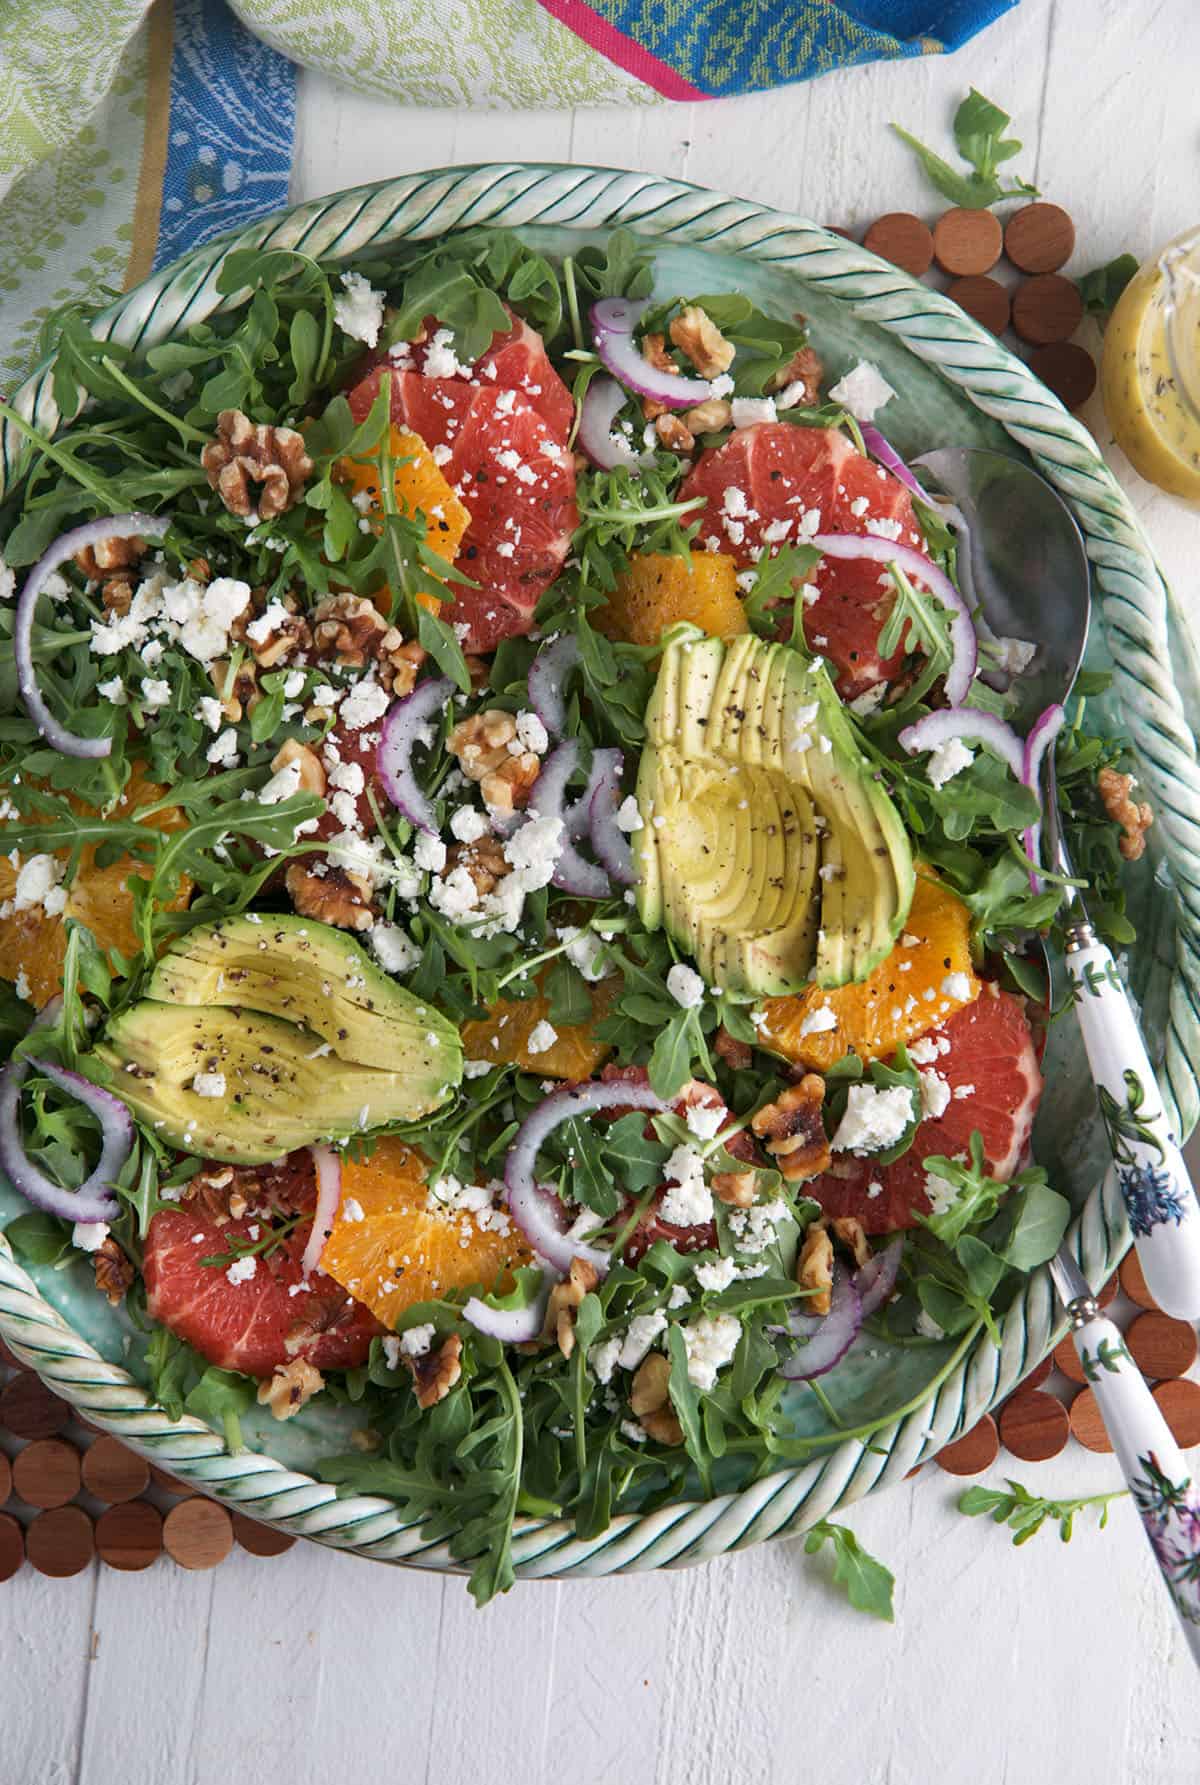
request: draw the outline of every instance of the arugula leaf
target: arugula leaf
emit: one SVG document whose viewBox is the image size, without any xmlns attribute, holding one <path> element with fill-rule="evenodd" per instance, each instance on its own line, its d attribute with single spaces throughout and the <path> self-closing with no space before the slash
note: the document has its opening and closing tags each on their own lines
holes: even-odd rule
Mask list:
<svg viewBox="0 0 1200 1785">
<path fill-rule="evenodd" d="M 1043 1175 L 1032 1171 L 1021 1175 L 1027 1181 L 1014 1191 L 1014 1216 L 1012 1228 L 1001 1254 L 1006 1264 L 1020 1271 L 1030 1271 L 1053 1257 L 1061 1243 L 1071 1219 L 1071 1206 L 1065 1197 L 1050 1188 Z"/>
<path fill-rule="evenodd" d="M 1061 1540 L 1066 1543 L 1072 1537 L 1075 1517 L 1082 1511 L 1095 1507 L 1098 1511 L 1098 1527 L 1102 1529 L 1107 1525 L 1109 1504 L 1128 1495 L 1128 1488 L 1084 1497 L 1056 1499 L 1032 1495 L 1022 1484 L 1008 1478 L 1008 1492 L 975 1485 L 962 1492 L 957 1502 L 957 1511 L 969 1517 L 988 1516 L 995 1523 L 1008 1525 L 1013 1532 L 1013 1545 L 1019 1546 L 1033 1538 L 1047 1520 L 1057 1521 Z"/>
<path fill-rule="evenodd" d="M 1038 197 L 1038 189 L 1020 178 L 1010 186 L 1003 186 L 997 176 L 998 167 L 1021 151 L 1021 142 L 1003 136 L 1012 119 L 973 87 L 956 111 L 953 128 L 958 153 L 973 171 L 965 175 L 894 122 L 890 128 L 913 150 L 934 187 L 954 205 L 969 209 L 987 208 L 1009 197 Z"/>
<path fill-rule="evenodd" d="M 1077 282 L 1084 305 L 1085 313 L 1105 318 L 1113 309 L 1128 284 L 1137 273 L 1139 263 L 1133 254 L 1126 252 L 1081 277 Z"/>
<path fill-rule="evenodd" d="M 832 1545 L 834 1559 L 833 1580 L 843 1588 L 853 1608 L 887 1622 L 894 1622 L 893 1595 L 895 1578 L 886 1567 L 866 1551 L 849 1528 L 824 1518 L 806 1533 L 804 1548 L 807 1555 L 815 1555 L 828 1543 Z"/>
<path fill-rule="evenodd" d="M 145 1355 L 145 1363 L 149 1374 L 151 1394 L 172 1420 L 182 1419 L 188 1382 L 197 1374 L 201 1360 L 193 1348 L 165 1327 L 159 1326 L 152 1332 Z"/>
<path fill-rule="evenodd" d="M 73 1248 L 70 1230 L 67 1224 L 56 1217 L 42 1211 L 34 1210 L 16 1217 L 7 1223 L 3 1231 L 18 1258 L 34 1265 L 53 1265 L 70 1256 Z"/>
<path fill-rule="evenodd" d="M 982 1136 L 977 1129 L 970 1137 L 968 1162 L 962 1164 L 943 1155 L 929 1155 L 924 1162 L 926 1173 L 941 1179 L 955 1191 L 954 1198 L 942 1212 L 927 1216 L 918 1216 L 918 1220 L 946 1246 L 953 1249 L 969 1228 L 981 1225 L 992 1217 L 1008 1187 L 1006 1183 L 993 1179 L 986 1171 Z"/>
<path fill-rule="evenodd" d="M 638 1196 L 662 1181 L 664 1166 L 672 1150 L 652 1135 L 647 1137 L 645 1115 L 631 1111 L 609 1125 L 605 1137 L 604 1151 L 607 1164 L 631 1195 Z"/>
<path fill-rule="evenodd" d="M 227 1448 L 232 1456 L 243 1450 L 240 1419 L 253 1406 L 256 1396 L 256 1384 L 245 1376 L 210 1365 L 203 1372 L 198 1383 L 187 1394 L 183 1403 L 186 1411 L 207 1422 L 218 1426 L 223 1432 Z"/>
</svg>

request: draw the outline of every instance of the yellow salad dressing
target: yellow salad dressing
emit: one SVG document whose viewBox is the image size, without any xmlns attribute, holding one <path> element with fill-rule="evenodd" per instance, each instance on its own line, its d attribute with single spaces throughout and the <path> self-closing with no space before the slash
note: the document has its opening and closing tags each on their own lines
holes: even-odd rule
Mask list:
<svg viewBox="0 0 1200 1785">
<path fill-rule="evenodd" d="M 1123 292 L 1106 328 L 1101 371 L 1101 387 L 1105 411 L 1116 438 L 1138 473 L 1160 488 L 1200 506 L 1200 231 L 1193 231 L 1169 244 L 1159 255 L 1147 261 Z"/>
</svg>

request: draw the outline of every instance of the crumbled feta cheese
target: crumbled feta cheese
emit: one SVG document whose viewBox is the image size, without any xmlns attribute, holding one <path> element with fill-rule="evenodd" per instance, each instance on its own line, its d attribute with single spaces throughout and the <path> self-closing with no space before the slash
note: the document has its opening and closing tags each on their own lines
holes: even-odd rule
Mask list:
<svg viewBox="0 0 1200 1785">
<path fill-rule="evenodd" d="M 703 1391 L 710 1391 L 715 1385 L 718 1372 L 732 1360 L 741 1335 L 741 1324 L 735 1315 L 724 1313 L 702 1315 L 682 1328 L 688 1363 L 688 1377 L 693 1386 Z"/>
<path fill-rule="evenodd" d="M 698 1265 L 695 1270 L 695 1278 L 705 1291 L 719 1292 L 729 1287 L 737 1275 L 737 1263 L 731 1256 L 711 1263 Z"/>
<path fill-rule="evenodd" d="M 401 1360 L 400 1339 L 393 1335 L 383 1337 L 382 1346 L 387 1366 L 394 1371 L 400 1368 Z"/>
<path fill-rule="evenodd" d="M 943 1328 L 922 1308 L 918 1313 L 915 1322 L 915 1329 L 918 1334 L 935 1340 L 942 1339 L 946 1336 Z"/>
<path fill-rule="evenodd" d="M 463 1075 L 465 1079 L 472 1080 L 483 1076 L 492 1069 L 494 1063 L 485 1059 L 483 1060 L 463 1060 Z"/>
<path fill-rule="evenodd" d="M 420 958 L 420 953 L 403 928 L 394 924 L 376 922 L 367 935 L 373 952 L 380 965 L 388 972 L 394 974 L 405 974 L 415 967 Z"/>
<path fill-rule="evenodd" d="M 882 1088 L 860 1083 L 848 1087 L 846 1108 L 831 1144 L 834 1151 L 850 1151 L 861 1157 L 888 1148 L 899 1139 L 913 1118 L 912 1092 L 904 1086 Z"/>
<path fill-rule="evenodd" d="M 424 375 L 431 378 L 450 378 L 469 375 L 470 365 L 459 361 L 453 346 L 454 337 L 452 330 L 441 328 L 435 332 L 426 352 L 423 368 Z"/>
<path fill-rule="evenodd" d="M 930 1205 L 932 1214 L 936 1216 L 946 1213 L 958 1198 L 958 1188 L 945 1178 L 934 1172 L 926 1170 L 923 1188 Z"/>
<path fill-rule="evenodd" d="M 975 758 L 973 753 L 960 738 L 952 738 L 936 747 L 928 759 L 926 770 L 930 782 L 934 787 L 939 788 L 974 762 Z"/>
<path fill-rule="evenodd" d="M 887 684 L 880 681 L 848 703 L 850 709 L 857 717 L 869 717 L 880 707 L 887 689 Z"/>
<path fill-rule="evenodd" d="M 349 730 L 360 730 L 382 718 L 390 703 L 390 695 L 376 682 L 366 679 L 356 684 L 342 700 L 339 717 L 341 722 Z"/>
<path fill-rule="evenodd" d="M 830 1031 L 838 1026 L 837 1014 L 829 1004 L 822 1004 L 808 1012 L 801 1023 L 800 1032 L 801 1038 L 811 1034 Z"/>
<path fill-rule="evenodd" d="M 686 1009 L 696 1009 L 703 1001 L 706 988 L 701 975 L 684 963 L 675 963 L 666 974 L 666 989 L 677 1004 Z"/>
<path fill-rule="evenodd" d="M 875 366 L 869 362 L 861 362 L 829 390 L 829 399 L 841 405 L 860 422 L 871 424 L 879 410 L 897 395 Z"/>
<path fill-rule="evenodd" d="M 558 1039 L 558 1032 L 547 1020 L 540 1020 L 532 1029 L 527 1040 L 526 1047 L 529 1054 L 535 1055 L 548 1051 Z"/>
<path fill-rule="evenodd" d="M 543 722 L 534 712 L 522 711 L 515 716 L 517 734 L 509 748 L 516 755 L 523 751 L 541 755 L 545 753 L 549 746 L 549 736 Z"/>
<path fill-rule="evenodd" d="M 12 908 L 17 912 L 40 906 L 53 916 L 64 908 L 66 896 L 64 891 L 60 902 L 55 895 L 62 890 L 60 886 L 65 870 L 64 864 L 51 854 L 36 854 L 27 858 L 19 867 L 13 895 Z"/>
<path fill-rule="evenodd" d="M 599 963 L 604 947 L 602 939 L 593 931 L 574 928 L 566 928 L 557 930 L 558 937 L 564 944 L 564 952 L 566 957 L 589 983 L 593 983 L 604 977 L 605 967 Z"/>
<path fill-rule="evenodd" d="M 552 816 L 540 816 L 527 821 L 504 844 L 504 854 L 511 867 L 522 876 L 523 891 L 532 891 L 549 884 L 565 841 L 563 820 Z"/>
<path fill-rule="evenodd" d="M 689 1132 L 701 1140 L 712 1140 L 720 1130 L 727 1117 L 728 1113 L 724 1105 L 718 1102 L 713 1104 L 699 1103 L 690 1103 L 686 1106 L 684 1114 L 685 1124 Z"/>
<path fill-rule="evenodd" d="M 236 763 L 238 751 L 238 741 L 236 729 L 228 726 L 207 749 L 206 758 L 209 763 L 228 767 Z"/>
<path fill-rule="evenodd" d="M 917 1065 L 931 1065 L 938 1059 L 939 1053 L 936 1042 L 927 1037 L 922 1037 L 908 1044 L 908 1052 L 910 1060 Z"/>
<path fill-rule="evenodd" d="M 919 1072 L 921 1104 L 921 1114 L 923 1119 L 938 1119 L 945 1111 L 951 1099 L 951 1089 L 948 1081 L 932 1069 L 924 1069 Z"/>
<path fill-rule="evenodd" d="M 15 593 L 15 575 L 2 556 L 0 556 L 0 601 L 11 601 Z"/>
<path fill-rule="evenodd" d="M 236 1285 L 252 1280 L 256 1275 L 258 1260 L 255 1255 L 249 1255 L 238 1259 L 229 1265 L 225 1273 L 227 1279 L 231 1284 Z"/>
<path fill-rule="evenodd" d="M 365 1220 L 365 1212 L 360 1202 L 352 1197 L 344 1197 L 338 1209 L 338 1216 L 346 1222 L 357 1223 Z"/>
<path fill-rule="evenodd" d="M 169 704 L 171 697 L 171 684 L 165 679 L 142 678 L 140 685 L 141 689 L 141 704 L 148 711 L 157 711 Z"/>
<path fill-rule="evenodd" d="M 587 1360 L 588 1366 L 601 1384 L 606 1385 L 610 1382 L 618 1364 L 623 1341 L 621 1335 L 617 1334 L 593 1345 L 589 1350 Z"/>
<path fill-rule="evenodd" d="M 73 1225 L 72 1234 L 72 1243 L 78 1249 L 93 1253 L 99 1250 L 108 1236 L 109 1230 L 108 1223 L 101 1221 L 89 1223 L 78 1222 Z"/>
<path fill-rule="evenodd" d="M 97 693 L 105 700 L 114 706 L 127 705 L 127 693 L 123 682 L 120 676 L 115 676 L 106 681 L 97 683 Z"/>
<path fill-rule="evenodd" d="M 442 873 L 447 862 L 447 848 L 441 838 L 428 832 L 423 831 L 418 833 L 413 850 L 414 859 L 418 867 L 432 873 Z"/>
<path fill-rule="evenodd" d="M 464 843 L 473 843 L 489 833 L 491 827 L 485 815 L 472 806 L 464 805 L 455 810 L 449 821 L 449 828 L 456 839 Z"/>
<path fill-rule="evenodd" d="M 661 1333 L 665 1331 L 668 1323 L 665 1313 L 660 1310 L 649 1314 L 636 1316 L 631 1321 L 622 1341 L 618 1359 L 621 1369 L 632 1370 L 638 1368 Z"/>
<path fill-rule="evenodd" d="M 346 334 L 372 348 L 377 345 L 384 314 L 384 294 L 373 289 L 368 281 L 359 273 L 348 271 L 341 275 L 343 291 L 335 297 L 333 309 L 334 319 Z"/>
<path fill-rule="evenodd" d="M 426 1355 L 430 1349 L 437 1330 L 432 1323 L 425 1323 L 408 1328 L 400 1337 L 400 1349 L 403 1355 L 414 1358 Z"/>
<path fill-rule="evenodd" d="M 214 733 L 220 730 L 224 718 L 221 701 L 213 696 L 201 696 L 197 705 L 196 717 Z"/>
<path fill-rule="evenodd" d="M 618 828 L 627 833 L 631 834 L 643 828 L 643 821 L 636 800 L 633 795 L 629 795 L 623 801 L 618 809 L 616 816 L 616 821 Z"/>
<path fill-rule="evenodd" d="M 770 397 L 756 398 L 744 398 L 734 397 L 731 402 L 732 424 L 735 429 L 749 427 L 764 422 L 773 422 L 777 420 L 776 402 Z"/>
<path fill-rule="evenodd" d="M 971 995 L 972 987 L 971 977 L 963 971 L 955 971 L 946 975 L 942 980 L 940 990 L 945 998 L 960 1001 L 968 1001 Z"/>
<path fill-rule="evenodd" d="M 280 769 L 273 774 L 259 791 L 257 796 L 259 804 L 270 805 L 282 802 L 298 792 L 300 787 L 301 765 L 299 759 L 293 759 L 283 764 Z"/>
<path fill-rule="evenodd" d="M 226 1095 L 226 1080 L 224 1074 L 219 1072 L 198 1072 L 192 1079 L 190 1088 L 195 1095 L 210 1099 L 219 1099 Z"/>
<path fill-rule="evenodd" d="M 461 863 L 443 878 L 435 878 L 429 889 L 429 903 L 452 922 L 457 922 L 463 917 L 479 909 L 480 895 L 467 867 Z"/>
<path fill-rule="evenodd" d="M 992 642 L 996 657 L 996 667 L 1014 678 L 1022 674 L 1036 655 L 1038 648 L 1038 644 L 1015 638 L 997 637 Z"/>
<path fill-rule="evenodd" d="M 704 1163 L 701 1153 L 689 1144 L 681 1143 L 674 1150 L 664 1165 L 663 1176 L 670 1184 L 662 1199 L 659 1212 L 663 1221 L 680 1226 L 692 1226 L 710 1221 L 713 1216 L 713 1198 L 704 1178 Z"/>
</svg>

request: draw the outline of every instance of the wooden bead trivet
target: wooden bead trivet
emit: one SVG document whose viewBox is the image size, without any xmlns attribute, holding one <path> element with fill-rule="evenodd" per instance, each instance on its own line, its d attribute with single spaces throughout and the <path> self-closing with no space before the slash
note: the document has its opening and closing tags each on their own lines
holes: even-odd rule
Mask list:
<svg viewBox="0 0 1200 1785">
<path fill-rule="evenodd" d="M 1088 400 L 1096 388 L 1097 374 L 1095 363 L 1086 349 L 1073 342 L 1058 342 L 1041 347 L 1032 353 L 1029 360 L 1030 369 L 1059 399 L 1069 411 L 1079 410 Z"/>
<path fill-rule="evenodd" d="M 1007 328 L 1010 320 L 1010 301 L 1008 292 L 999 282 L 989 276 L 972 276 L 957 279 L 948 287 L 946 295 L 978 323 L 998 336 Z"/>
<path fill-rule="evenodd" d="M 272 1556 L 284 1553 L 296 1543 L 296 1537 L 238 1512 L 232 1512 L 233 1533 L 239 1545 L 253 1555 L 262 1556 Z"/>
<path fill-rule="evenodd" d="M 952 277 L 987 274 L 999 260 L 1003 245 L 1003 231 L 999 221 L 990 210 L 954 208 L 944 213 L 934 226 L 933 235 L 934 256 L 941 267 Z"/>
<path fill-rule="evenodd" d="M 84 1508 L 74 1505 L 65 1505 L 39 1512 L 27 1528 L 25 1538 L 27 1559 L 40 1572 L 52 1578 L 66 1578 L 82 1571 L 94 1556 L 94 1535 L 92 1522 Z"/>
<path fill-rule="evenodd" d="M 109 1435 L 102 1435 L 95 1440 L 84 1455 L 82 1469 L 83 1484 L 95 1498 L 111 1505 L 133 1500 L 144 1492 L 150 1480 L 150 1467 L 146 1460 Z"/>
<path fill-rule="evenodd" d="M 226 1558 L 233 1546 L 233 1529 L 229 1512 L 217 1503 L 197 1496 L 180 1502 L 170 1510 L 163 1523 L 163 1546 L 178 1564 L 190 1570 L 201 1570 L 215 1566 Z"/>
<path fill-rule="evenodd" d="M 933 1459 L 943 1470 L 954 1475 L 967 1476 L 983 1472 L 995 1461 L 999 1451 L 999 1440 L 995 1419 L 986 1414 L 972 1429 L 941 1449 Z"/>
<path fill-rule="evenodd" d="M 1042 1461 L 1059 1454 L 1069 1440 L 1070 1424 L 1066 1408 L 1055 1396 L 1042 1390 L 1019 1390 L 1001 1409 L 998 1423 L 1000 1439 L 1011 1454 L 1023 1461 Z"/>
<path fill-rule="evenodd" d="M 67 1404 L 56 1396 L 32 1373 L 23 1370 L 9 1380 L 0 1394 L 0 1425 L 18 1437 L 30 1440 L 55 1436 L 63 1430 L 70 1418 L 70 1410 Z"/>
<path fill-rule="evenodd" d="M 865 233 L 864 247 L 917 278 L 928 271 L 933 261 L 934 249 L 933 234 L 925 223 L 911 213 L 889 213 L 878 218 Z"/>
<path fill-rule="evenodd" d="M 1095 1452 L 1112 1453 L 1113 1447 L 1102 1419 L 1094 1390 L 1086 1386 L 1075 1398 L 1071 1405 L 1069 1418 L 1071 1433 L 1084 1447 Z"/>
<path fill-rule="evenodd" d="M 1069 214 L 1056 204 L 1037 202 L 1021 208 L 1010 217 L 1003 231 L 1004 250 L 1012 264 L 1027 275 L 1057 272 L 1071 256 L 1075 245 L 1075 226 Z"/>
<path fill-rule="evenodd" d="M 19 1572 L 25 1561 L 25 1536 L 23 1528 L 16 1518 L 7 1513 L 0 1513 L 0 1583 L 7 1581 Z"/>
<path fill-rule="evenodd" d="M 81 1483 L 80 1455 L 72 1445 L 58 1438 L 35 1440 L 17 1455 L 12 1466 L 12 1483 L 17 1496 L 28 1505 L 42 1509 L 51 1509 L 67 1505 L 79 1491 Z"/>
<path fill-rule="evenodd" d="M 1200 1385 L 1188 1378 L 1161 1382 L 1153 1391 L 1154 1397 L 1177 1443 L 1185 1450 L 1200 1444 Z"/>
<path fill-rule="evenodd" d="M 1139 1307 L 1148 1310 L 1157 1310 L 1157 1305 L 1146 1285 L 1137 1251 L 1131 1248 L 1119 1267 L 1119 1276 L 1120 1286 L 1124 1294 Z"/>
<path fill-rule="evenodd" d="M 96 1546 L 101 1559 L 109 1566 L 121 1571 L 138 1571 L 150 1566 L 163 1551 L 163 1517 L 156 1507 L 142 1499 L 130 1499 L 108 1507 L 97 1520 L 95 1530 Z"/>
<path fill-rule="evenodd" d="M 1075 282 L 1056 273 L 1035 275 L 1023 281 L 1015 290 L 1012 301 L 1012 326 L 1022 340 L 1035 346 L 1066 341 L 1080 324 L 1083 314 L 1083 300 Z"/>
<path fill-rule="evenodd" d="M 1137 1317 L 1126 1331 L 1125 1342 L 1130 1354 L 1144 1375 L 1153 1380 L 1176 1378 L 1184 1375 L 1197 1359 L 1197 1339 L 1195 1331 L 1189 1323 L 1172 1318 L 1160 1312 L 1145 1312 Z"/>
<path fill-rule="evenodd" d="M 1072 1335 L 1068 1332 L 1057 1344 L 1052 1355 L 1055 1366 L 1069 1381 L 1080 1386 L 1085 1385 L 1086 1380 Z"/>
</svg>

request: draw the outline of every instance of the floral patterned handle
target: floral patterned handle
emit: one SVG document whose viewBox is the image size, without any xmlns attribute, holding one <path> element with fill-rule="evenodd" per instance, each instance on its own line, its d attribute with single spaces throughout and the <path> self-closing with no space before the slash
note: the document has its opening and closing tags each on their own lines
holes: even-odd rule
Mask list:
<svg viewBox="0 0 1200 1785">
<path fill-rule="evenodd" d="M 1142 1375 L 1130 1357 L 1118 1327 L 1096 1311 L 1094 1301 L 1074 1302 L 1068 1310 L 1075 1324 L 1073 1336 L 1082 1369 L 1092 1387 L 1116 1455 L 1195 1660 L 1200 1664 L 1200 1491 Z"/>
<path fill-rule="evenodd" d="M 1127 1214 L 1146 1282 L 1155 1301 L 1167 1314 L 1186 1319 L 1200 1318 L 1200 1206 L 1166 1114 L 1140 1032 L 1110 951 L 1095 939 L 1088 925 L 1079 924 L 1074 946 L 1069 941 L 1065 959 L 1073 997 Z"/>
</svg>

